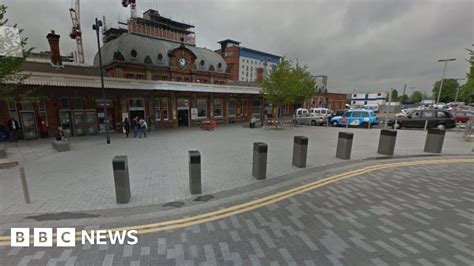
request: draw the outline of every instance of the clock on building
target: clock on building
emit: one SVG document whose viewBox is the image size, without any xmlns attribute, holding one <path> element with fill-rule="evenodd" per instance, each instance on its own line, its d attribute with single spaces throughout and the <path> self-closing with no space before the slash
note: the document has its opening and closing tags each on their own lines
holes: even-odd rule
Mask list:
<svg viewBox="0 0 474 266">
<path fill-rule="evenodd" d="M 184 57 L 180 57 L 178 60 L 178 65 L 182 68 L 184 68 L 185 67 L 187 63 L 187 59 Z"/>
</svg>

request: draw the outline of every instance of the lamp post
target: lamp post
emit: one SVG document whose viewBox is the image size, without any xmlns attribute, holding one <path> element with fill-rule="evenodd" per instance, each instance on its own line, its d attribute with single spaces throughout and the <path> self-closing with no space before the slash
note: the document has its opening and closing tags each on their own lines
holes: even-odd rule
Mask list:
<svg viewBox="0 0 474 266">
<path fill-rule="evenodd" d="M 461 86 L 458 82 L 457 91 L 455 97 L 455 101 L 454 101 L 457 106 L 457 102 L 459 91 Z M 458 81 L 465 80 L 465 78 L 457 78 L 456 80 Z"/>
<path fill-rule="evenodd" d="M 100 44 L 100 40 L 99 35 L 100 27 L 103 26 L 102 21 L 96 18 L 95 20 L 95 24 L 93 24 L 92 29 L 96 31 L 97 41 L 98 47 L 99 63 L 99 67 L 101 80 L 102 96 L 102 100 L 104 115 L 105 130 L 106 136 L 106 144 L 110 144 L 109 124 L 107 112 L 107 108 L 105 100 L 105 91 L 104 84 L 103 69 L 101 55 Z"/>
<path fill-rule="evenodd" d="M 437 100 L 436 101 L 436 105 L 439 102 L 442 89 L 444 81 L 447 65 L 448 62 L 450 61 L 454 61 L 457 59 L 453 58 L 451 59 L 442 59 L 437 61 L 440 62 L 444 62 L 444 68 L 442 77 L 440 85 L 438 92 Z"/>
</svg>

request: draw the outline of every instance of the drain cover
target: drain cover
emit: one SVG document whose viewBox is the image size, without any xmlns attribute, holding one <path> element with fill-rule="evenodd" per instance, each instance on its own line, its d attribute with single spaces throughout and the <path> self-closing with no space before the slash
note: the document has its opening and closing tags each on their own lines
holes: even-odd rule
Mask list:
<svg viewBox="0 0 474 266">
<path fill-rule="evenodd" d="M 43 215 L 29 216 L 24 218 L 28 219 L 32 219 L 38 221 L 58 220 L 73 219 L 90 218 L 99 217 L 99 215 L 90 214 L 86 213 L 79 213 L 61 212 L 61 213 L 41 214 Z"/>
<path fill-rule="evenodd" d="M 214 198 L 214 196 L 212 195 L 202 195 L 204 196 L 200 196 L 194 199 L 193 201 L 199 201 L 206 202 Z"/>
<path fill-rule="evenodd" d="M 180 201 L 172 201 L 174 202 L 169 202 L 163 205 L 163 207 L 170 207 L 179 208 L 185 205 L 185 203 Z"/>
</svg>

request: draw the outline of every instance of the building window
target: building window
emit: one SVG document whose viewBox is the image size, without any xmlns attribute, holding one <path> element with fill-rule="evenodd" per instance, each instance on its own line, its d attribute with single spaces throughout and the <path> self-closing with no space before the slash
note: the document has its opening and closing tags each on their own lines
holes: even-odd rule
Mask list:
<svg viewBox="0 0 474 266">
<path fill-rule="evenodd" d="M 228 114 L 226 115 L 231 116 L 235 116 L 236 114 L 236 99 L 230 99 L 228 103 Z"/>
<path fill-rule="evenodd" d="M 47 112 L 46 107 L 45 100 L 44 98 L 40 98 L 38 102 L 39 112 L 41 119 L 41 120 L 45 121 L 47 127 L 48 125 Z"/>
<path fill-rule="evenodd" d="M 218 69 L 222 68 L 222 64 L 220 63 L 218 63 L 217 67 L 218 65 Z"/>
<path fill-rule="evenodd" d="M 126 73 L 125 78 L 130 79 L 134 79 L 134 75 L 132 74 L 127 74 Z"/>
<path fill-rule="evenodd" d="M 207 116 L 207 99 L 205 98 L 198 98 L 197 100 L 198 118 L 206 118 Z"/>
<path fill-rule="evenodd" d="M 260 115 L 260 109 L 261 109 L 260 107 L 261 103 L 260 99 L 253 99 L 252 102 L 252 115 Z"/>
<path fill-rule="evenodd" d="M 185 77 L 187 78 L 184 78 L 185 83 L 186 82 L 189 82 L 189 78 Z"/>
<path fill-rule="evenodd" d="M 140 98 L 133 98 L 129 99 L 129 108 L 144 108 L 144 100 Z"/>
<path fill-rule="evenodd" d="M 168 79 L 168 77 L 166 76 L 162 76 L 162 80 L 165 81 L 169 80 Z"/>
<path fill-rule="evenodd" d="M 159 97 L 158 99 L 154 99 L 154 109 L 155 119 L 156 121 L 160 121 L 161 119 L 160 106 L 161 106 Z"/>
<path fill-rule="evenodd" d="M 146 56 L 146 58 L 144 60 L 144 64 L 153 64 L 152 59 L 151 60 L 150 56 Z"/>
<path fill-rule="evenodd" d="M 153 75 L 152 78 L 152 80 L 157 81 L 155 80 L 160 80 L 160 77 L 157 75 Z"/>
<path fill-rule="evenodd" d="M 70 105 L 69 100 L 68 98 L 60 98 L 60 108 L 63 109 L 70 109 Z"/>
<path fill-rule="evenodd" d="M 32 102 L 23 102 L 22 105 L 22 110 L 32 111 L 33 110 L 33 106 Z"/>
<path fill-rule="evenodd" d="M 168 108 L 168 99 L 167 97 L 163 97 L 161 103 L 162 105 L 161 106 L 163 110 L 162 112 L 163 116 L 162 115 L 163 120 L 167 120 L 169 119 Z"/>
<path fill-rule="evenodd" d="M 200 65 L 203 66 L 204 66 L 205 62 L 204 60 L 200 60 Z"/>
<path fill-rule="evenodd" d="M 144 75 L 138 74 L 136 75 L 136 79 L 140 80 L 144 80 Z"/>
<path fill-rule="evenodd" d="M 223 99 L 214 99 L 213 104 L 213 113 L 214 117 L 222 117 L 223 112 L 222 114 Z"/>
<path fill-rule="evenodd" d="M 72 109 L 76 110 L 80 110 L 83 109 L 83 103 L 81 98 L 79 98 L 75 97 L 77 98 L 72 98 Z"/>
<path fill-rule="evenodd" d="M 157 57 L 158 59 L 160 62 L 163 58 L 163 55 L 160 53 L 160 55 L 159 53 Z"/>
<path fill-rule="evenodd" d="M 137 55 L 137 51 L 134 49 L 132 49 L 130 54 L 131 54 L 132 57 L 136 57 Z"/>
<path fill-rule="evenodd" d="M 241 114 L 245 115 L 246 117 L 248 110 L 248 99 L 242 99 L 242 105 Z"/>
<path fill-rule="evenodd" d="M 12 99 L 9 99 L 8 101 L 8 105 L 10 117 L 11 119 L 12 117 L 15 118 L 18 122 L 19 120 L 19 118 L 16 106 L 16 102 Z"/>
</svg>

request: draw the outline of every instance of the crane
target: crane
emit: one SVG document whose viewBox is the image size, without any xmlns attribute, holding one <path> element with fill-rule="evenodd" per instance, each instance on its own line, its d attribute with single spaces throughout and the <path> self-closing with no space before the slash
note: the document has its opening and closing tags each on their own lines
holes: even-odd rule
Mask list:
<svg viewBox="0 0 474 266">
<path fill-rule="evenodd" d="M 82 33 L 80 23 L 80 0 L 75 0 L 75 3 L 74 8 L 69 9 L 72 22 L 73 26 L 72 25 L 72 30 L 70 34 L 70 38 L 76 40 L 77 45 L 77 49 L 78 61 L 81 64 L 85 64 L 84 53 L 82 38 Z"/>
<path fill-rule="evenodd" d="M 128 7 L 130 4 L 130 8 L 131 14 L 130 13 L 131 18 L 135 18 L 136 16 L 136 0 L 122 0 L 122 6 L 124 7 Z"/>
</svg>

